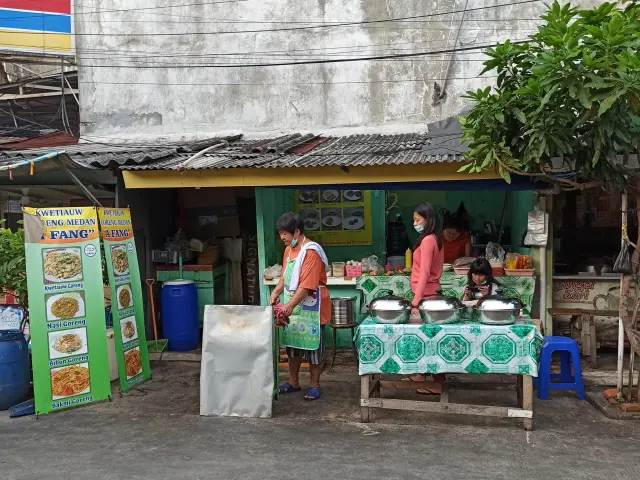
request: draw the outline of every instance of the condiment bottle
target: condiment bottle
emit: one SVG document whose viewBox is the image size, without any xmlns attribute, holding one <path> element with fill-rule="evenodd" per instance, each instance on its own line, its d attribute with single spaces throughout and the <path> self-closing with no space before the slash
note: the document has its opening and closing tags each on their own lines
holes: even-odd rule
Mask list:
<svg viewBox="0 0 640 480">
<path fill-rule="evenodd" d="M 405 256 L 405 268 L 410 269 L 412 268 L 412 252 L 410 248 L 409 247 L 406 251 Z"/>
</svg>

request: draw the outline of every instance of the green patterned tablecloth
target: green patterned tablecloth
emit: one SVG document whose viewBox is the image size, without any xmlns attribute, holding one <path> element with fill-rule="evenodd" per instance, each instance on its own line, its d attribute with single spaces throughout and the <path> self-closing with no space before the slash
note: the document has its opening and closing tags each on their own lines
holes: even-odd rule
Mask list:
<svg viewBox="0 0 640 480">
<path fill-rule="evenodd" d="M 375 298 L 386 295 L 389 289 L 396 295 L 405 298 L 413 299 L 409 276 L 401 275 L 391 276 L 368 276 L 357 278 L 356 287 L 363 292 L 363 314 L 367 306 Z M 530 313 L 535 289 L 535 277 L 510 277 L 504 276 L 493 279 L 501 287 L 503 296 L 517 298 L 522 303 L 526 313 Z M 464 287 L 467 281 L 467 277 L 446 272 L 441 277 L 441 287 L 444 295 L 453 296 L 462 299 Z"/>
<path fill-rule="evenodd" d="M 467 322 L 448 325 L 431 325 L 421 324 L 391 325 L 377 324 L 368 318 L 359 326 L 357 346 L 359 357 L 359 375 L 384 373 L 390 374 L 439 373 L 481 374 L 490 373 L 530 375 L 537 378 L 539 357 L 543 342 L 543 337 L 530 320 L 521 320 L 516 324 L 508 326 L 498 326 L 486 325 L 475 322 Z"/>
</svg>

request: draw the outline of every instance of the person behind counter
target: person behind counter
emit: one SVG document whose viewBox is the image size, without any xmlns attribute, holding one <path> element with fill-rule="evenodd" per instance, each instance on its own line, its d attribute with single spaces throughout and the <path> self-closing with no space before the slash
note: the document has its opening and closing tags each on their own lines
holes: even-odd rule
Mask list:
<svg viewBox="0 0 640 480">
<path fill-rule="evenodd" d="M 472 243 L 471 242 L 471 236 L 462 219 L 448 213 L 444 215 L 443 224 L 443 237 L 442 242 L 444 249 L 444 263 L 453 265 L 456 260 L 463 257 L 467 257 L 471 256 Z"/>
<path fill-rule="evenodd" d="M 443 246 L 437 213 L 433 206 L 427 203 L 417 206 L 414 211 L 414 228 L 419 234 L 414 250 L 411 277 L 411 286 L 414 297 L 412 303 L 415 308 L 422 299 L 436 295 L 440 289 L 440 279 L 442 275 L 444 262 L 444 255 Z M 409 378 L 416 382 L 422 382 L 426 380 L 426 374 L 419 374 Z M 434 375 L 434 380 L 439 383 L 444 383 L 444 375 Z M 424 389 L 417 389 L 418 394 L 427 394 L 438 393 Z"/>
<path fill-rule="evenodd" d="M 468 282 L 464 289 L 463 301 L 478 300 L 488 296 L 498 294 L 498 287 L 493 281 L 492 267 L 486 258 L 481 257 L 476 259 L 471 263 L 468 275 Z"/>
<path fill-rule="evenodd" d="M 413 306 L 417 307 L 419 302 L 424 298 L 436 295 L 440 288 L 440 280 L 443 270 L 444 259 L 443 244 L 437 214 L 433 206 L 427 203 L 416 207 L 413 214 L 415 230 L 420 234 L 414 248 L 411 278 L 411 287 L 414 295 Z"/>
<path fill-rule="evenodd" d="M 320 376 L 323 370 L 324 342 L 323 328 L 331 319 L 331 306 L 329 293 L 326 288 L 328 261 L 322 247 L 304 236 L 303 231 L 303 224 L 299 215 L 289 212 L 281 216 L 276 225 L 281 240 L 286 246 L 284 254 L 282 275 L 270 298 L 270 304 L 274 305 L 278 304 L 280 296 L 283 292 L 285 303 L 281 310 L 288 321 L 282 333 L 281 344 L 285 346 L 288 358 L 289 380 L 279 387 L 281 395 L 300 391 L 299 371 L 303 360 L 310 364 L 310 385 L 304 397 L 305 400 L 316 400 L 321 396 L 320 385 Z"/>
</svg>

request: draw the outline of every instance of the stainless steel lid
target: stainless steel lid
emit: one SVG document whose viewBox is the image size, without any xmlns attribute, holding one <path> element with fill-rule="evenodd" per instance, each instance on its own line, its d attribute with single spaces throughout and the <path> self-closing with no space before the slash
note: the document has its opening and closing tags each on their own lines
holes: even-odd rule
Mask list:
<svg viewBox="0 0 640 480">
<path fill-rule="evenodd" d="M 506 298 L 498 296 L 490 296 L 480 300 L 476 306 L 477 310 L 492 311 L 515 310 L 519 310 L 522 308 L 522 304 L 517 299 L 513 298 Z"/>
<path fill-rule="evenodd" d="M 456 310 L 462 308 L 462 304 L 458 299 L 454 297 L 444 296 L 436 296 L 428 299 L 424 299 L 419 303 L 418 308 L 419 310 L 430 311 L 449 311 Z"/>
<path fill-rule="evenodd" d="M 370 311 L 374 310 L 385 311 L 402 311 L 413 308 L 411 302 L 405 299 L 392 295 L 388 295 L 386 296 L 377 298 L 371 301 L 369 307 Z"/>
</svg>

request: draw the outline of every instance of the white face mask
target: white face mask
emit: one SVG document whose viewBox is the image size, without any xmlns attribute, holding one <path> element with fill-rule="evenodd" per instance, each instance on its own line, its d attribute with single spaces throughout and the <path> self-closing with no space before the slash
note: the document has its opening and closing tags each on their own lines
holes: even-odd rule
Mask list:
<svg viewBox="0 0 640 480">
<path fill-rule="evenodd" d="M 416 225 L 418 226 L 414 226 L 414 229 L 417 231 L 415 232 L 422 233 L 424 230 L 424 225 Z"/>
</svg>

